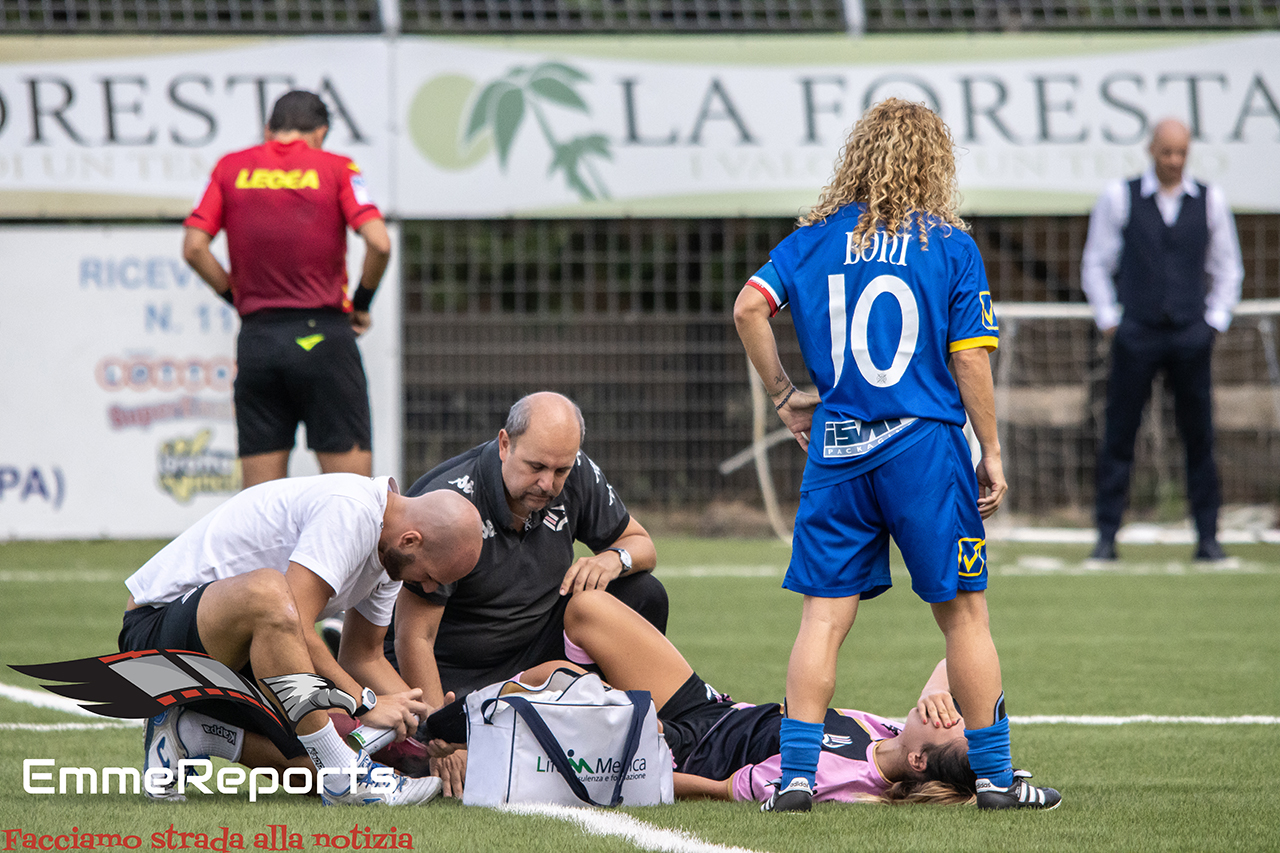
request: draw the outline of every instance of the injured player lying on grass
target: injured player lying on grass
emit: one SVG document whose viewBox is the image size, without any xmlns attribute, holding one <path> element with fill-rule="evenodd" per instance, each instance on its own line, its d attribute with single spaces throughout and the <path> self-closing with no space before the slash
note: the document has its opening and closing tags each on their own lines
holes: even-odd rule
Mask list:
<svg viewBox="0 0 1280 853">
<path fill-rule="evenodd" d="M 575 595 L 564 617 L 567 649 L 584 652 L 614 688 L 649 690 L 675 761 L 675 792 L 678 797 L 767 802 L 780 772 L 779 735 L 782 712 L 779 704 L 749 705 L 718 693 L 699 678 L 678 650 L 642 618 L 605 593 L 590 591 Z M 944 660 L 937 665 L 904 723 L 856 710 L 828 709 L 814 800 L 818 801 L 952 804 L 974 802 L 976 779 L 969 767 L 963 720 L 950 693 Z M 404 741 L 374 756 L 406 773 L 426 772 L 426 742 L 437 752 L 448 742 L 461 747 L 466 735 L 464 697 L 438 711 L 418 730 L 419 739 Z M 566 661 L 540 665 L 517 676 L 527 685 L 542 684 L 557 667 L 582 668 Z M 456 783 L 446 795 L 461 796 Z"/>
</svg>

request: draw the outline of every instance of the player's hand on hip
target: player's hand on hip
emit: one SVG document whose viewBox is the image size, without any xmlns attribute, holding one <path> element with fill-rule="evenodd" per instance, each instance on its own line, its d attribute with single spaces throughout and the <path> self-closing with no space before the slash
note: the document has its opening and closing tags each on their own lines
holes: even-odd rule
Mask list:
<svg viewBox="0 0 1280 853">
<path fill-rule="evenodd" d="M 584 590 L 597 589 L 605 589 L 610 582 L 622 574 L 623 570 L 620 556 L 615 551 L 604 551 L 593 556 L 580 558 L 574 562 L 566 572 L 560 588 L 560 595 L 571 595 Z"/>
<path fill-rule="evenodd" d="M 372 324 L 372 320 L 370 312 L 364 311 L 353 311 L 351 315 L 351 321 L 352 327 L 358 336 L 363 334 L 371 328 Z"/>
<path fill-rule="evenodd" d="M 1009 489 L 1004 476 L 1001 458 L 997 455 L 983 455 L 975 471 L 979 486 L 978 508 L 983 519 L 989 518 L 998 509 Z"/>
<path fill-rule="evenodd" d="M 821 399 L 818 395 L 809 393 L 796 389 L 777 411 L 783 422 L 806 452 L 810 439 L 810 428 L 814 412 Z"/>
<path fill-rule="evenodd" d="M 419 722 L 430 710 L 429 706 L 420 700 L 422 689 L 415 688 L 404 692 L 379 695 L 375 707 L 360 717 L 360 722 L 365 725 L 378 728 L 394 728 L 397 733 L 396 740 L 400 741 L 409 734 L 415 732 Z"/>
</svg>

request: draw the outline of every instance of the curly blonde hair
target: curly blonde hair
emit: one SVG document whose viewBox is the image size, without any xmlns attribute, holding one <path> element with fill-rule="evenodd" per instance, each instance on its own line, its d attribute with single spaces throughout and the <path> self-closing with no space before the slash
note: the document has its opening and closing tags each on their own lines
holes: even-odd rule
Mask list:
<svg viewBox="0 0 1280 853">
<path fill-rule="evenodd" d="M 959 201 L 956 184 L 954 146 L 950 131 L 940 117 L 923 105 L 891 97 L 870 108 L 853 127 L 842 150 L 833 181 L 824 188 L 816 205 L 797 221 L 800 226 L 821 223 L 845 205 L 860 201 L 866 205 L 853 233 L 854 243 L 861 249 L 878 228 L 895 235 L 915 222 L 922 247 L 927 246 L 929 227 L 939 225 L 968 229 L 956 212 Z"/>
</svg>

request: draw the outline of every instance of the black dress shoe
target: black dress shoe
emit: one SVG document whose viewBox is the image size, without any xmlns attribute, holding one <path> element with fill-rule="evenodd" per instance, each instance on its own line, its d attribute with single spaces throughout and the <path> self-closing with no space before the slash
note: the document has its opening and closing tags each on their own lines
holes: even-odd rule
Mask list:
<svg viewBox="0 0 1280 853">
<path fill-rule="evenodd" d="M 1216 562 L 1228 559 L 1228 555 L 1217 540 L 1200 541 L 1193 558 L 1197 561 L 1203 561 Z"/>
<path fill-rule="evenodd" d="M 1114 539 L 1100 539 L 1095 546 L 1088 559 L 1097 560 L 1113 561 L 1117 559 L 1117 554 Z"/>
</svg>

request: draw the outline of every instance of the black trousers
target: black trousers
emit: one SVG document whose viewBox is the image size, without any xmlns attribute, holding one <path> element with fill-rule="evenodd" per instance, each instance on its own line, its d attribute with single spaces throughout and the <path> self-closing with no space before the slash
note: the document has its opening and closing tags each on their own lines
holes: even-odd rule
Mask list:
<svg viewBox="0 0 1280 853">
<path fill-rule="evenodd" d="M 1221 493 L 1214 453 L 1211 383 L 1211 357 L 1216 331 L 1206 323 L 1202 321 L 1182 328 L 1154 328 L 1122 321 L 1112 341 L 1110 373 L 1106 398 L 1106 420 L 1103 444 L 1099 454 L 1096 478 L 1096 521 L 1101 539 L 1114 538 L 1127 505 L 1137 432 L 1156 376 L 1163 373 L 1173 394 L 1176 426 L 1185 451 L 1188 502 L 1200 541 L 1216 540 Z"/>
</svg>

